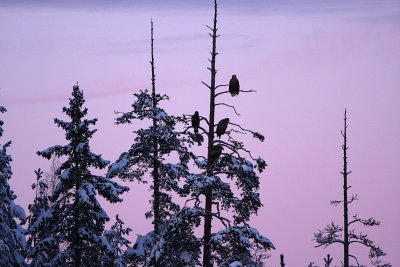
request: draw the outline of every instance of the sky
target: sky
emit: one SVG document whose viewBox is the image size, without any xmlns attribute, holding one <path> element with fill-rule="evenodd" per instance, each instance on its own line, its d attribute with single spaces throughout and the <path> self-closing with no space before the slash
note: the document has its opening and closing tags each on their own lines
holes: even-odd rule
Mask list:
<svg viewBox="0 0 400 267">
<path fill-rule="evenodd" d="M 234 121 L 265 134 L 266 139 L 263 144 L 244 137 L 249 148 L 267 160 L 268 167 L 261 177 L 261 197 L 263 205 L 258 215 L 252 218 L 252 224 L 273 241 L 277 248 L 266 262 L 266 266 L 279 266 L 279 254 L 284 253 L 287 266 L 307 266 L 310 261 L 323 266 L 323 257 L 330 252 L 336 265 L 340 264 L 341 247 L 314 248 L 313 234 L 333 220 L 341 224 L 341 209 L 330 205 L 330 200 L 341 198 L 342 134 L 344 108 L 348 111 L 349 168 L 353 171 L 349 179 L 352 193 L 357 193 L 360 199 L 349 211 L 365 218 L 374 217 L 383 223 L 378 228 L 362 229 L 389 254 L 384 258 L 395 266 L 400 266 L 400 230 L 399 158 L 400 144 L 400 1 L 353 0 L 343 1 L 301 0 L 293 1 L 263 0 L 225 0 L 219 4 L 218 75 L 218 84 L 227 84 L 232 74 L 237 74 L 243 89 L 255 89 L 256 93 L 240 95 L 234 98 L 227 96 L 222 100 L 235 106 L 241 116 L 236 116 L 229 108 L 221 107 L 217 110 L 217 118 L 229 117 Z M 10 183 L 17 196 L 16 202 L 26 208 L 34 197 L 30 186 L 36 180 L 33 171 L 38 168 L 49 170 L 50 162 L 37 156 L 35 152 L 56 144 L 65 144 L 63 131 L 53 124 L 53 117 L 66 119 L 61 110 L 67 103 L 74 84 L 78 81 L 85 94 L 90 118 L 99 117 L 92 145 L 93 151 L 112 161 L 131 145 L 134 126 L 115 126 L 115 111 L 127 111 L 134 99 L 131 94 L 150 87 L 150 19 L 155 23 L 155 58 L 158 91 L 169 94 L 172 100 L 164 106 L 170 114 L 192 114 L 195 110 L 208 115 L 208 91 L 200 82 L 209 80 L 208 59 L 211 43 L 206 25 L 211 25 L 213 8 L 212 1 L 163 1 L 93 0 L 87 1 L 1 0 L 0 5 L 0 104 L 9 110 L 3 117 L 5 133 L 1 143 L 12 139 L 13 175 Z M 150 223 L 144 217 L 150 195 L 142 185 L 130 183 L 131 191 L 125 194 L 123 203 L 105 207 L 110 216 L 118 213 L 135 234 L 143 234 L 150 229 Z M 366 249 L 356 247 L 353 251 L 365 265 L 370 266 Z"/>
</svg>

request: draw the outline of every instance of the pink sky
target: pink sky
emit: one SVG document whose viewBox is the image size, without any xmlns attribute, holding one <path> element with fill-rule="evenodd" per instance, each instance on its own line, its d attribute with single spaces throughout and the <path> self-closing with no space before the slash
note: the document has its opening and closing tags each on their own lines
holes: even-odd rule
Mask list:
<svg viewBox="0 0 400 267">
<path fill-rule="evenodd" d="M 237 74 L 243 88 L 256 89 L 258 93 L 225 99 L 236 106 L 241 116 L 234 119 L 250 128 L 257 129 L 267 137 L 261 145 L 248 139 L 249 147 L 267 160 L 269 166 L 262 176 L 261 194 L 264 206 L 252 223 L 277 246 L 266 266 L 278 266 L 280 252 L 285 254 L 287 266 L 306 266 L 310 260 L 323 266 L 323 257 L 329 252 L 334 258 L 334 264 L 339 265 L 340 246 L 314 249 L 313 234 L 333 219 L 341 224 L 341 210 L 329 205 L 330 199 L 339 199 L 341 195 L 341 131 L 344 107 L 349 111 L 349 167 L 353 172 L 350 177 L 353 192 L 358 194 L 361 200 L 350 210 L 364 217 L 374 217 L 383 223 L 379 228 L 365 230 L 389 255 L 385 258 L 395 266 L 400 266 L 400 211 L 399 176 L 400 156 L 400 3 L 396 1 L 303 1 L 246 1 L 247 6 L 233 0 L 221 2 L 219 27 L 222 35 L 218 44 L 219 56 L 217 65 L 219 83 L 226 83 L 232 74 Z M 209 81 L 207 56 L 211 45 L 205 25 L 211 22 L 212 6 L 190 2 L 179 8 L 183 1 L 170 1 L 170 7 L 155 3 L 133 5 L 121 0 L 112 5 L 105 1 L 89 2 L 94 5 L 60 1 L 59 5 L 40 0 L 35 8 L 21 0 L 16 4 L 5 0 L 0 6 L 0 103 L 10 111 L 5 114 L 5 135 L 2 142 L 12 139 L 13 175 L 11 184 L 18 197 L 17 202 L 26 208 L 34 196 L 30 186 L 34 181 L 33 170 L 39 167 L 47 171 L 50 163 L 35 155 L 36 150 L 64 142 L 63 132 L 53 124 L 52 117 L 66 118 L 60 112 L 66 103 L 76 80 L 85 92 L 90 117 L 100 117 L 92 145 L 93 151 L 112 161 L 131 144 L 133 127 L 114 126 L 114 110 L 127 111 L 133 99 L 132 94 L 141 89 L 150 88 L 149 42 L 150 17 L 155 21 L 157 81 L 160 91 L 168 93 L 173 100 L 166 107 L 171 114 L 191 113 L 198 109 L 202 115 L 208 113 L 208 91 L 199 81 Z M 144 233 L 150 226 L 143 216 L 149 196 L 141 185 L 131 184 L 131 191 L 125 195 L 125 202 L 108 208 L 110 217 L 118 212 L 135 233 Z M 356 253 L 363 263 L 369 265 L 366 249 Z M 229 109 L 221 108 L 218 117 L 233 116 Z"/>
</svg>

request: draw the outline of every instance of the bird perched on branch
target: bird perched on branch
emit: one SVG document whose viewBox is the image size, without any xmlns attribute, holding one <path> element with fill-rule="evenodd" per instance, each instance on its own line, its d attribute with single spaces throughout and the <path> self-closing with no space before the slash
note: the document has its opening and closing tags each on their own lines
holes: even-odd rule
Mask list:
<svg viewBox="0 0 400 267">
<path fill-rule="evenodd" d="M 230 120 L 228 119 L 230 118 L 225 118 L 218 122 L 216 131 L 217 135 L 219 138 L 224 134 L 225 134 L 226 131 Z"/>
<path fill-rule="evenodd" d="M 194 111 L 196 112 L 192 115 L 191 119 L 191 123 L 195 133 L 196 133 L 197 135 L 198 131 L 200 124 L 200 120 L 199 113 L 198 111 Z"/>
<path fill-rule="evenodd" d="M 239 94 L 240 88 L 239 80 L 237 79 L 236 75 L 232 75 L 232 77 L 229 84 L 229 91 L 231 95 L 231 96 L 235 96 Z"/>
<path fill-rule="evenodd" d="M 223 149 L 224 149 L 222 145 L 215 145 L 214 144 L 213 149 L 210 156 L 210 162 L 212 165 L 215 161 L 215 160 L 219 158 L 222 153 Z"/>
</svg>

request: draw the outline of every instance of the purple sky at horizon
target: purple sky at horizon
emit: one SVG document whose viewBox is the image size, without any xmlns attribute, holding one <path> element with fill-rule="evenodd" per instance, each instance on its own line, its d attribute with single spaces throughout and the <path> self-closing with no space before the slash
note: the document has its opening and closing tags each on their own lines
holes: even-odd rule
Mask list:
<svg viewBox="0 0 400 267">
<path fill-rule="evenodd" d="M 263 174 L 260 192 L 264 206 L 252 224 L 273 241 L 277 249 L 267 261 L 265 266 L 279 266 L 279 253 L 284 253 L 288 266 L 306 266 L 310 260 L 321 266 L 327 253 L 333 256 L 335 266 L 340 264 L 340 247 L 314 248 L 313 234 L 331 221 L 341 222 L 341 209 L 329 206 L 329 201 L 341 197 L 342 142 L 343 112 L 347 107 L 349 118 L 349 153 L 350 183 L 360 199 L 352 211 L 363 217 L 372 216 L 383 223 L 375 229 L 364 229 L 389 255 L 384 258 L 395 266 L 400 266 L 400 208 L 399 180 L 400 152 L 400 2 L 368 0 L 336 1 L 263 1 L 259 0 L 241 1 L 220 1 L 219 27 L 221 35 L 218 41 L 218 83 L 226 83 L 232 74 L 237 74 L 243 88 L 256 89 L 257 93 L 223 98 L 235 106 L 241 115 L 237 117 L 227 108 L 221 108 L 217 118 L 228 116 L 265 135 L 266 141 L 261 144 L 246 138 L 249 147 L 266 159 L 269 166 Z M 0 4 L 0 104 L 9 110 L 3 116 L 5 133 L 1 143 L 12 139 L 13 176 L 10 182 L 18 197 L 16 201 L 26 209 L 34 196 L 30 187 L 34 180 L 34 169 L 49 170 L 49 162 L 35 155 L 36 151 L 64 142 L 63 131 L 53 124 L 53 117 L 65 118 L 60 109 L 67 104 L 74 84 L 78 81 L 85 94 L 89 117 L 99 117 L 92 145 L 93 151 L 112 161 L 131 144 L 133 126 L 114 126 L 115 111 L 128 111 L 133 98 L 133 93 L 150 87 L 149 40 L 150 17 L 154 19 L 157 87 L 172 97 L 165 107 L 172 114 L 190 114 L 197 110 L 202 114 L 208 114 L 208 91 L 200 82 L 209 80 L 208 57 L 211 44 L 205 24 L 211 25 L 212 1 L 155 1 L 34 1 L 18 1 L 2 0 Z M 105 207 L 111 218 L 117 211 L 135 234 L 144 234 L 151 225 L 143 216 L 149 196 L 142 185 L 131 183 L 131 191 L 124 195 L 125 203 Z M 355 250 L 362 263 L 370 266 L 365 249 Z"/>
</svg>

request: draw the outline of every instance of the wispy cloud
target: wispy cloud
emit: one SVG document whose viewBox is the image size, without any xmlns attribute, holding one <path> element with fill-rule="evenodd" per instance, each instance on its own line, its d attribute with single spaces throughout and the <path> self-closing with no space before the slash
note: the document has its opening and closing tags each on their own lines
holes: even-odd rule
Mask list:
<svg viewBox="0 0 400 267">
<path fill-rule="evenodd" d="M 103 0 L 60 0 L 56 1 L 52 0 L 1 0 L 0 6 L 6 7 L 10 7 L 65 8 L 99 10 L 103 10 L 127 8 L 153 8 L 158 10 L 163 9 L 171 9 L 171 10 L 184 8 L 207 7 L 212 6 L 213 0 L 206 1 L 192 0 Z M 231 8 L 240 8 L 240 10 L 254 10 L 263 7 L 269 9 L 277 9 L 295 10 L 299 12 L 332 11 L 337 11 L 349 9 L 367 9 L 381 6 L 400 7 L 400 2 L 397 0 L 338 0 L 334 1 L 324 0 L 248 0 L 225 0 L 219 2 L 220 6 Z"/>
<path fill-rule="evenodd" d="M 5 106 L 34 105 L 38 104 L 59 103 L 66 103 L 69 96 L 70 92 L 64 92 L 66 93 L 50 94 L 40 94 L 35 96 L 15 97 L 11 97 L 3 99 L 3 103 Z M 96 91 L 85 91 L 85 98 L 88 99 L 107 98 L 120 95 L 130 95 L 141 89 L 145 88 L 147 87 L 143 86 L 136 87 L 140 89 L 134 89 L 126 87 L 117 89 Z"/>
<path fill-rule="evenodd" d="M 224 12 L 239 15 L 252 15 L 256 16 L 261 15 L 311 15 L 344 14 L 350 17 L 356 15 L 358 17 L 384 20 L 389 21 L 399 21 L 400 15 L 400 1 L 396 0 L 337 0 L 335 1 L 327 0 L 226 0 L 222 1 L 220 0 L 219 5 Z M 76 10 L 94 12 L 130 12 L 144 10 L 150 10 L 156 14 L 160 13 L 174 15 L 182 14 L 182 10 L 189 9 L 191 13 L 196 12 L 202 13 L 209 12 L 213 5 L 213 0 L 167 0 L 71 0 L 7 0 L 0 0 L 0 7 L 11 8 L 31 8 L 42 9 L 40 8 L 63 10 Z"/>
</svg>

